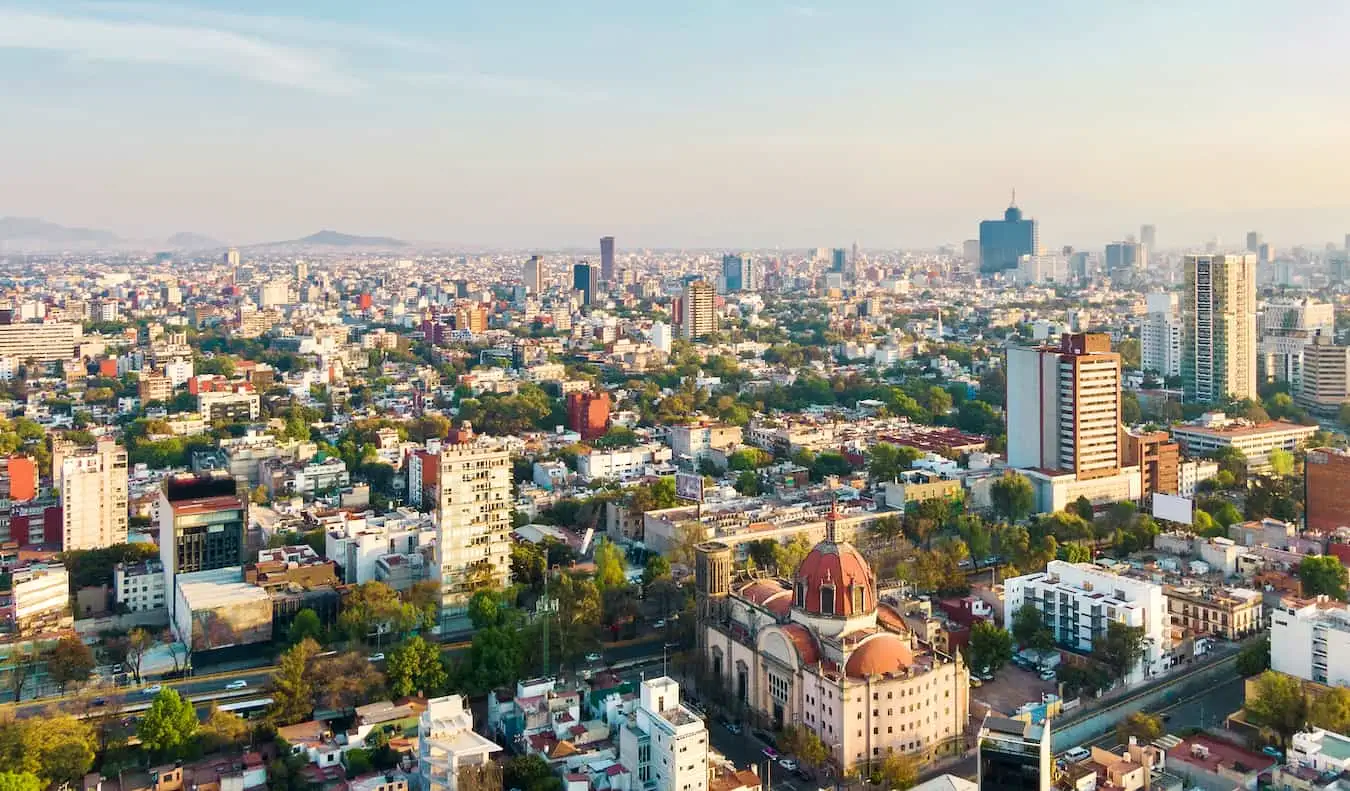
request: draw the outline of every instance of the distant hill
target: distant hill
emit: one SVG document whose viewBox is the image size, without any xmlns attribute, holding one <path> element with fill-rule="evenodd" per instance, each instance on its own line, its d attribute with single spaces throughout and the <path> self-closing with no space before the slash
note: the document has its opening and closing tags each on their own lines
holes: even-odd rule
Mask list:
<svg viewBox="0 0 1350 791">
<path fill-rule="evenodd" d="M 351 235 L 332 230 L 323 230 L 300 239 L 269 243 L 258 246 L 265 247 L 315 247 L 319 246 L 361 248 L 377 248 L 386 249 L 406 247 L 407 243 L 401 240 L 389 237 Z"/>
<path fill-rule="evenodd" d="M 199 250 L 226 247 L 224 243 L 207 235 L 193 232 L 180 232 L 173 235 L 166 240 L 166 245 L 172 249 L 185 250 Z"/>
<path fill-rule="evenodd" d="M 0 221 L 0 241 L 27 243 L 47 246 L 56 245 L 79 245 L 84 246 L 111 245 L 120 241 L 118 236 L 110 231 L 84 228 L 63 226 L 36 218 L 14 217 L 2 217 Z"/>
</svg>

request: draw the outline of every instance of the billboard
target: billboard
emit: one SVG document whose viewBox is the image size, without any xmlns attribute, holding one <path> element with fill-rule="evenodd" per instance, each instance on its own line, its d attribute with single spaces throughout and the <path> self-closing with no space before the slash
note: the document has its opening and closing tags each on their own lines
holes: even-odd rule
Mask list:
<svg viewBox="0 0 1350 791">
<path fill-rule="evenodd" d="M 677 472 L 675 476 L 675 494 L 679 499 L 691 500 L 702 503 L 704 496 L 703 488 L 704 484 L 702 476 L 697 474 Z"/>
<path fill-rule="evenodd" d="M 272 641 L 272 603 L 269 597 L 265 597 L 244 601 L 232 601 L 224 605 L 191 611 L 191 648 L 192 652 L 205 651 L 236 645 L 243 645 Z"/>
<path fill-rule="evenodd" d="M 1193 524 L 1193 501 L 1187 498 L 1161 493 L 1154 493 L 1152 503 L 1152 514 L 1155 519 L 1161 519 L 1188 525 Z"/>
</svg>

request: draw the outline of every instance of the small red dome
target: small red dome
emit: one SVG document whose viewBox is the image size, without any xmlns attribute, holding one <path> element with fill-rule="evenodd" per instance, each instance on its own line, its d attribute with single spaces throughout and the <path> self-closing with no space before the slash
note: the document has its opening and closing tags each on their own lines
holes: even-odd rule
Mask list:
<svg viewBox="0 0 1350 791">
<path fill-rule="evenodd" d="M 890 633 L 879 633 L 865 641 L 851 653 L 845 665 L 845 675 L 854 678 L 865 678 L 875 675 L 882 676 L 899 672 L 911 666 L 914 661 L 913 652 L 904 638 Z"/>
<path fill-rule="evenodd" d="M 798 567 L 794 580 L 794 606 L 812 615 L 847 617 L 873 612 L 876 608 L 875 585 L 870 567 L 858 550 L 848 543 L 838 543 L 827 540 L 815 546 Z"/>
</svg>

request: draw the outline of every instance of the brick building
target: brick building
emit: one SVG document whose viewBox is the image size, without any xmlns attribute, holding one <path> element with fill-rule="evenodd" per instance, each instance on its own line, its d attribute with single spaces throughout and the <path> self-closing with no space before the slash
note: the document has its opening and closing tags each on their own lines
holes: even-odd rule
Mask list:
<svg viewBox="0 0 1350 791">
<path fill-rule="evenodd" d="M 583 441 L 588 441 L 604 435 L 609 427 L 612 401 L 608 393 L 603 391 L 569 392 L 566 402 L 568 428 L 581 434 Z"/>
<path fill-rule="evenodd" d="M 1147 497 L 1154 493 L 1177 494 L 1179 481 L 1179 447 L 1165 430 L 1145 433 L 1124 432 L 1123 459 L 1125 467 L 1140 467 L 1142 496 Z"/>
<path fill-rule="evenodd" d="M 1341 449 L 1319 448 L 1307 451 L 1305 471 L 1306 503 L 1306 525 L 1309 530 L 1331 531 L 1343 526 L 1350 526 L 1350 452 Z"/>
</svg>

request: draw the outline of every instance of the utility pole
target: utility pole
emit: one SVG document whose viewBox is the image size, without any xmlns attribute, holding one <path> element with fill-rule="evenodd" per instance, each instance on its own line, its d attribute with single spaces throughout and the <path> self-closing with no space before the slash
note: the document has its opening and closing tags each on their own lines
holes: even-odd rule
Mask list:
<svg viewBox="0 0 1350 791">
<path fill-rule="evenodd" d="M 551 624 L 551 605 L 548 598 L 549 569 L 546 555 L 542 560 L 543 572 L 543 594 L 542 603 L 545 610 L 542 646 L 543 668 L 542 678 L 550 678 L 549 647 Z"/>
</svg>

